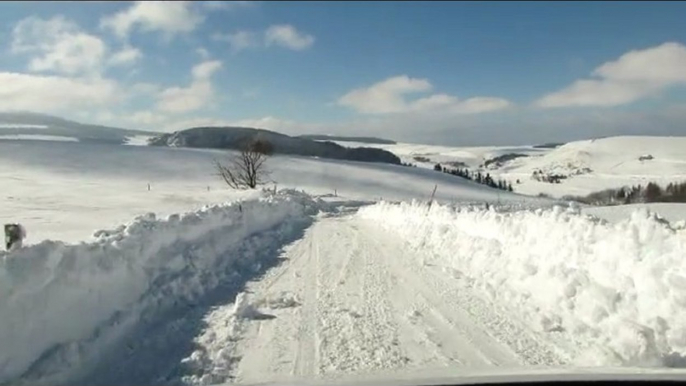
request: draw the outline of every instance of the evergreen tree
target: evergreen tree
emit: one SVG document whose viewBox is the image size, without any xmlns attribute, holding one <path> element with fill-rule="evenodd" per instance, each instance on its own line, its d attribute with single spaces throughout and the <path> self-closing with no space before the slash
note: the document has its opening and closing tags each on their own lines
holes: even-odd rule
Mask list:
<svg viewBox="0 0 686 386">
<path fill-rule="evenodd" d="M 662 191 L 659 185 L 656 184 L 652 182 L 649 182 L 644 190 L 644 194 L 645 202 L 654 202 L 658 200 L 662 195 Z"/>
</svg>

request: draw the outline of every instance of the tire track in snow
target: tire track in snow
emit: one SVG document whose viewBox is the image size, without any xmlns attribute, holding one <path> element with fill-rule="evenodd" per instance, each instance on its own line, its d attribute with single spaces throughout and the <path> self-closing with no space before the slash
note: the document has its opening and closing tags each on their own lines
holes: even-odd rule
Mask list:
<svg viewBox="0 0 686 386">
<path fill-rule="evenodd" d="M 515 366 L 526 364 L 559 364 L 564 362 L 543 342 L 507 314 L 499 315 L 490 302 L 480 298 L 470 284 L 423 265 L 414 253 L 406 248 L 405 243 L 366 221 L 352 217 L 321 217 L 285 254 L 285 263 L 274 269 L 274 275 L 249 286 L 251 299 L 265 314 L 274 315 L 274 319 L 245 320 L 244 333 L 236 343 L 236 356 L 241 358 L 236 367 L 235 378 L 237 382 L 249 383 L 283 380 L 290 378 L 334 378 L 344 375 L 446 366 L 454 367 Z M 272 307 L 266 299 L 293 296 L 298 302 L 286 308 Z"/>
<path fill-rule="evenodd" d="M 444 333 L 437 337 L 449 344 L 441 344 L 447 349 L 457 353 L 469 347 L 478 347 L 479 351 L 465 357 L 472 359 L 479 356 L 487 363 L 494 365 L 561 365 L 566 361 L 559 358 L 555 350 L 533 332 L 513 321 L 514 317 L 492 303 L 481 298 L 462 277 L 449 277 L 436 271 L 434 267 L 421 265 L 419 260 L 410 253 L 405 252 L 405 248 L 395 246 L 397 238 L 377 229 L 372 224 L 366 224 L 370 232 L 377 231 L 382 244 L 381 248 L 387 249 L 397 248 L 396 258 L 391 265 L 404 281 L 413 285 L 404 287 L 408 296 L 413 296 L 407 287 L 424 295 L 419 297 L 425 300 L 425 309 L 429 311 L 428 316 L 421 313 L 415 318 L 423 318 L 425 323 L 434 326 Z M 454 342 L 456 336 L 461 336 L 468 341 Z M 452 357 L 459 357 L 464 355 L 457 354 Z M 474 363 L 463 363 L 470 366 Z"/>
</svg>

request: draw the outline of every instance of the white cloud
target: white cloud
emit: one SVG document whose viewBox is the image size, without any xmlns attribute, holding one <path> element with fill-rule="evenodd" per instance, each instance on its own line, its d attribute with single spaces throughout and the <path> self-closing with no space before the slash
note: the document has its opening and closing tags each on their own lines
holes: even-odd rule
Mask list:
<svg viewBox="0 0 686 386">
<path fill-rule="evenodd" d="M 193 67 L 192 71 L 193 81 L 188 87 L 174 87 L 168 88 L 160 92 L 156 106 L 159 110 L 171 113 L 183 113 L 197 110 L 211 102 L 214 96 L 214 90 L 211 82 L 211 78 L 214 73 L 221 68 L 222 62 L 215 60 L 213 61 L 205 61 Z"/>
<path fill-rule="evenodd" d="M 294 50 L 303 50 L 309 48 L 314 44 L 315 40 L 314 36 L 297 31 L 296 28 L 291 25 L 285 24 L 280 25 L 271 25 L 265 32 L 265 44 L 268 46 L 276 45 Z"/>
<path fill-rule="evenodd" d="M 227 120 L 218 118 L 204 117 L 197 117 L 193 118 L 189 118 L 180 120 L 176 120 L 168 122 L 164 125 L 165 130 L 170 131 L 180 130 L 185 129 L 196 127 L 237 126 L 231 121 Z"/>
<path fill-rule="evenodd" d="M 245 49 L 259 46 L 259 40 L 256 33 L 249 31 L 241 30 L 233 33 L 227 34 L 216 33 L 210 37 L 214 40 L 228 42 L 233 52 L 237 52 Z"/>
<path fill-rule="evenodd" d="M 174 131 L 205 126 L 236 126 L 235 122 L 219 118 L 207 117 L 193 117 L 181 118 L 176 115 L 172 115 L 146 110 L 142 110 L 128 114 L 125 118 L 126 124 L 131 124 L 141 128 L 158 131 Z"/>
<path fill-rule="evenodd" d="M 233 52 L 237 52 L 251 48 L 279 46 L 298 51 L 304 50 L 310 47 L 314 44 L 315 38 L 311 35 L 300 32 L 291 25 L 272 25 L 262 32 L 258 32 L 245 30 L 239 30 L 232 33 L 216 33 L 211 36 L 212 40 L 224 42 L 228 42 Z"/>
<path fill-rule="evenodd" d="M 130 88 L 133 93 L 140 94 L 146 94 L 151 95 L 159 93 L 161 88 L 159 85 L 151 83 L 142 82 L 133 84 Z"/>
<path fill-rule="evenodd" d="M 73 22 L 61 16 L 56 16 L 50 19 L 42 19 L 35 17 L 30 17 L 19 21 L 13 29 L 12 36 L 11 51 L 16 54 L 27 53 L 36 55 L 29 61 L 28 69 L 35 72 L 50 71 L 65 74 L 97 73 L 101 71 L 102 65 L 107 49 L 106 44 L 98 37 L 84 32 Z"/>
<path fill-rule="evenodd" d="M 431 91 L 433 87 L 428 80 L 411 78 L 406 75 L 392 77 L 368 87 L 355 89 L 340 97 L 337 104 L 351 108 L 359 112 L 369 114 L 416 113 L 434 112 L 452 114 L 462 114 L 479 113 L 501 109 L 511 106 L 510 102 L 502 98 L 488 97 L 477 97 L 461 100 L 454 96 L 443 94 L 434 94 L 426 97 L 408 101 L 408 94 L 412 94 Z"/>
<path fill-rule="evenodd" d="M 107 106 L 117 103 L 123 98 L 123 94 L 116 83 L 110 80 L 99 78 L 90 78 L 86 79 L 57 76 L 49 76 L 4 72 L 0 72 L 0 110 L 24 110 L 44 112 L 60 112 L 66 109 L 85 108 Z"/>
<path fill-rule="evenodd" d="M 351 91 L 340 98 L 338 102 L 341 105 L 352 108 L 363 113 L 380 114 L 402 112 L 408 110 L 408 105 L 404 97 L 405 94 L 412 93 L 430 91 L 432 87 L 429 81 L 425 79 L 414 79 L 404 75 L 390 78 L 375 84 L 369 87 L 356 89 Z"/>
<path fill-rule="evenodd" d="M 150 111 L 146 110 L 141 111 L 137 111 L 127 115 L 125 118 L 128 122 L 145 127 L 150 128 L 154 126 L 164 125 L 168 120 L 168 116 Z"/>
<path fill-rule="evenodd" d="M 453 108 L 452 112 L 460 114 L 474 114 L 500 110 L 510 107 L 514 104 L 504 98 L 492 97 L 473 97 L 460 102 L 455 103 L 452 107 Z"/>
<path fill-rule="evenodd" d="M 116 66 L 127 66 L 132 65 L 142 58 L 143 54 L 139 49 L 129 46 L 125 46 L 119 51 L 114 53 L 109 59 L 109 64 Z"/>
<path fill-rule="evenodd" d="M 192 68 L 192 74 L 195 79 L 202 80 L 210 78 L 214 73 L 222 67 L 222 62 L 218 60 L 213 60 L 211 61 L 206 61 L 201 63 L 197 65 Z"/>
<path fill-rule="evenodd" d="M 195 29 L 204 19 L 202 15 L 194 10 L 192 3 L 188 1 L 170 2 L 146 1 L 141 1 L 133 4 L 127 9 L 110 16 L 103 18 L 100 23 L 101 27 L 112 30 L 118 36 L 125 39 L 136 28 L 145 32 L 163 32 L 168 38 L 176 34 L 189 32 Z"/>
<path fill-rule="evenodd" d="M 669 87 L 677 85 L 686 85 L 686 47 L 678 43 L 669 42 L 658 46 L 642 50 L 635 50 L 624 54 L 616 60 L 601 65 L 592 72 L 593 79 L 586 79 L 578 80 L 568 87 L 556 92 L 546 95 L 534 103 L 540 107 L 597 106 L 605 107 L 621 105 L 633 102 L 658 93 Z"/>
<path fill-rule="evenodd" d="M 163 111 L 173 113 L 183 113 L 198 110 L 210 100 L 213 95 L 212 84 L 208 81 L 195 81 L 188 87 L 173 87 L 165 89 L 160 93 L 157 108 Z"/>
<path fill-rule="evenodd" d="M 210 10 L 233 10 L 239 8 L 245 8 L 257 5 L 260 2 L 256 1 L 205 1 L 201 4 L 206 8 Z"/>
<path fill-rule="evenodd" d="M 258 128 L 267 129 L 277 131 L 282 131 L 286 127 L 291 127 L 299 125 L 297 122 L 290 120 L 283 119 L 270 116 L 264 116 L 266 117 L 244 119 L 232 122 L 232 125 L 236 126 Z"/>
</svg>

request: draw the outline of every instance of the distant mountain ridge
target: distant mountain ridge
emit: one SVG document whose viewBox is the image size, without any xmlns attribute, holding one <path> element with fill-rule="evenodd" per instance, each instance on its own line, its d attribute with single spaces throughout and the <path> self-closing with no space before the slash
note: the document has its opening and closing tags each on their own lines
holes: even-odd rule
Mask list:
<svg viewBox="0 0 686 386">
<path fill-rule="evenodd" d="M 134 130 L 90 124 L 86 124 L 49 115 L 29 112 L 0 112 L 0 135 L 20 135 L 51 136 L 75 138 L 82 142 L 88 142 L 121 144 L 127 142 L 130 137 L 141 135 L 152 136 L 158 134 L 156 133 L 140 130 Z"/>
<path fill-rule="evenodd" d="M 266 140 L 272 144 L 275 153 L 280 154 L 296 155 L 369 162 L 377 162 L 393 164 L 401 164 L 400 158 L 392 153 L 381 149 L 371 148 L 347 148 L 331 142 L 319 142 L 301 137 L 293 137 L 283 134 L 263 129 L 258 129 L 246 127 L 197 127 L 170 133 L 161 134 L 149 140 L 149 145 L 160 146 L 202 148 L 223 149 L 239 149 L 242 143 L 249 140 L 258 139 Z"/>
<path fill-rule="evenodd" d="M 318 141 L 330 141 L 349 142 L 353 142 L 373 144 L 397 144 L 396 141 L 375 137 L 365 137 L 347 136 L 325 135 L 311 134 L 313 135 L 301 135 L 297 137 L 307 139 Z"/>
</svg>

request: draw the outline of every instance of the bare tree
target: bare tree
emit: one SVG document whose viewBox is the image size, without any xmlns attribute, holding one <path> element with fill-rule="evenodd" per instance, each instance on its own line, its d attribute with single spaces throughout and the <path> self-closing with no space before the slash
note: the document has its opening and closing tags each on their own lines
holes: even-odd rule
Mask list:
<svg viewBox="0 0 686 386">
<path fill-rule="evenodd" d="M 269 174 L 265 164 L 266 161 L 273 151 L 273 147 L 268 141 L 260 139 L 248 141 L 240 148 L 240 153 L 231 157 L 228 164 L 224 165 L 215 160 L 215 164 L 219 175 L 230 188 L 237 189 L 252 189 L 267 182 L 266 179 Z"/>
</svg>

